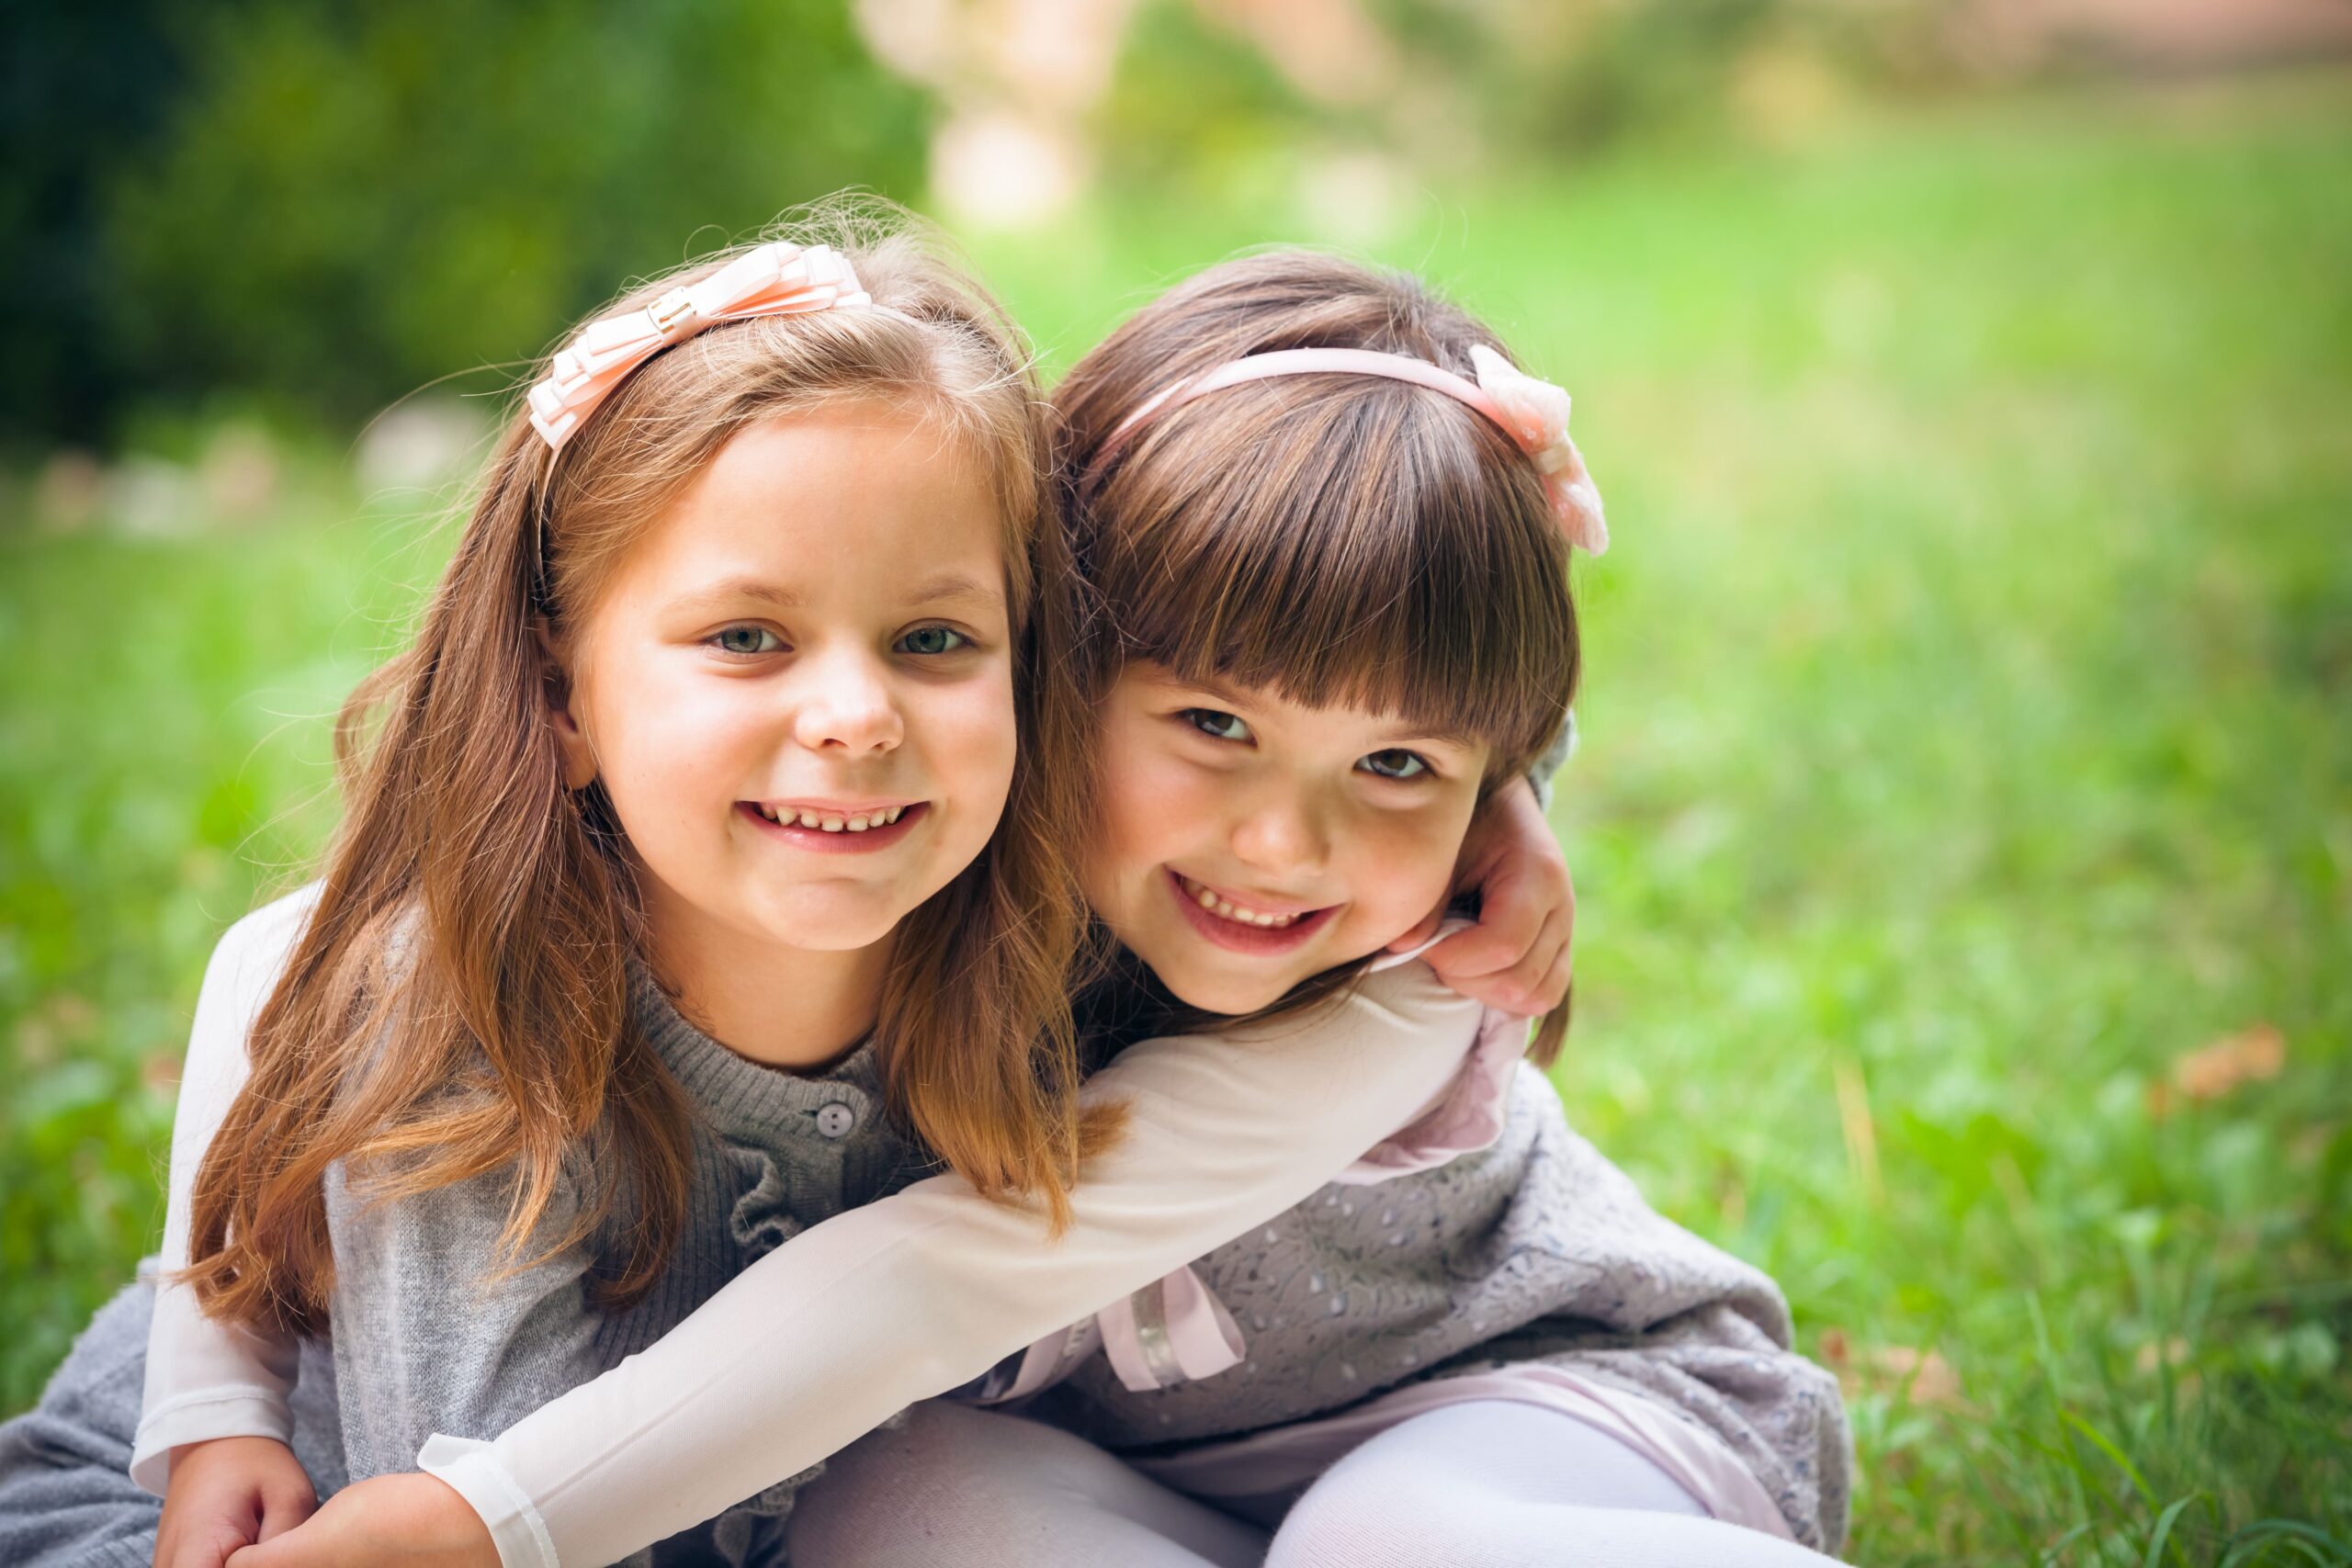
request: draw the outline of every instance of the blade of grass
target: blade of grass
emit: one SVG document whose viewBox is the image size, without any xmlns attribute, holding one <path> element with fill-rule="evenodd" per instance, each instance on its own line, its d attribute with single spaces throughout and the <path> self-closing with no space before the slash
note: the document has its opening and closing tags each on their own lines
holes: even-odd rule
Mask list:
<svg viewBox="0 0 2352 1568">
<path fill-rule="evenodd" d="M 2176 1559 L 2186 1568 L 2190 1568 L 2189 1561 L 2179 1544 L 2171 1540 L 2172 1533 L 2181 1515 L 2192 1505 L 2206 1498 L 2206 1495 L 2200 1491 L 2190 1493 L 2169 1505 L 2158 1517 L 2143 1558 L 2143 1568 L 2157 1568 L 2166 1546 L 2170 1545 Z"/>
</svg>

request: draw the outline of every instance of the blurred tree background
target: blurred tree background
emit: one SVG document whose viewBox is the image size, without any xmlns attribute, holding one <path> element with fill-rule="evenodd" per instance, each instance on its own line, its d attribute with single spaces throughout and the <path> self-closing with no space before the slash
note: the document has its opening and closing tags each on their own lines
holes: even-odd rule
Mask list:
<svg viewBox="0 0 2352 1568">
<path fill-rule="evenodd" d="M 613 0 L 484 6 L 125 3 L 18 11 L 0 61 L 0 275 L 13 305 L 0 410 L 0 1412 L 28 1404 L 78 1327 L 153 1245 L 177 1062 L 204 957 L 225 923 L 301 874 L 333 822 L 324 716 L 401 636 L 446 551 L 469 464 L 524 365 L 617 287 L 849 185 L 910 201 L 950 224 L 1057 367 L 1160 286 L 1244 245 L 1303 240 L 1427 271 L 1577 394 L 1577 433 L 1610 493 L 1619 547 L 1578 574 L 1591 659 L 1584 749 L 1556 809 L 1581 893 L 1578 1028 L 1558 1076 L 1573 1118 L 1672 1215 L 1783 1280 L 1806 1348 L 1846 1380 L 1863 1461 L 1854 1556 L 1862 1562 L 2352 1563 L 2352 7 L 2327 0 Z"/>
<path fill-rule="evenodd" d="M 839 9 L 728 0 L 475 6 L 435 0 L 383 7 L 235 1 L 204 7 L 44 8 L 11 45 L 11 134 L 6 259 L 11 298 L 38 301 L 17 343 L 49 376 L 11 384 L 6 415 L 15 432 L 85 440 L 118 433 L 134 410 L 239 393 L 280 414 L 300 411 L 349 428 L 407 390 L 466 367 L 528 359 L 562 325 L 628 277 L 681 260 L 690 241 L 752 230 L 791 201 L 851 183 L 912 191 L 921 175 L 924 101 L 872 62 Z"/>
</svg>

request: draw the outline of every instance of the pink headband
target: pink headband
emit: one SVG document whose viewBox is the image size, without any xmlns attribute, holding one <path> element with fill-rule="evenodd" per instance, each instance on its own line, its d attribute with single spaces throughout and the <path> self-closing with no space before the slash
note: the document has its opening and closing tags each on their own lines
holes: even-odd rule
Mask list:
<svg viewBox="0 0 2352 1568">
<path fill-rule="evenodd" d="M 619 311 L 587 323 L 554 358 L 548 376 L 533 386 L 527 394 L 531 423 L 557 452 L 628 375 L 657 353 L 722 321 L 842 309 L 879 309 L 863 290 L 850 263 L 829 246 L 801 247 L 780 242 L 759 246 L 695 283 L 673 288 L 649 306 Z"/>
<path fill-rule="evenodd" d="M 1560 387 L 1523 374 L 1493 349 L 1480 344 L 1471 348 L 1476 381 L 1409 355 L 1350 348 L 1306 348 L 1274 351 L 1230 361 L 1161 390 L 1121 422 L 1111 436 L 1113 444 L 1147 420 L 1213 391 L 1258 380 L 1300 374 L 1351 374 L 1381 377 L 1425 387 L 1457 400 L 1500 427 L 1531 458 L 1541 474 L 1554 513 L 1569 542 L 1598 557 L 1609 541 L 1600 498 L 1567 431 L 1570 398 Z"/>
</svg>

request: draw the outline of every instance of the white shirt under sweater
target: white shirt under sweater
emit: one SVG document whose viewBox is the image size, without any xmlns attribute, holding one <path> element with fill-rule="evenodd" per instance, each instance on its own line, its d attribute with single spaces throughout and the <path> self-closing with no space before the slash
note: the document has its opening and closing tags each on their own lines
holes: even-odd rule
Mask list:
<svg viewBox="0 0 2352 1568">
<path fill-rule="evenodd" d="M 434 1438 L 421 1458 L 483 1514 L 507 1565 L 601 1564 L 628 1555 L 806 1470 L 912 1403 L 966 1383 L 1002 1359 L 1296 1203 L 1443 1094 L 1476 1032 L 1483 1011 L 1416 964 L 1392 968 L 1304 1017 L 1136 1045 L 1088 1082 L 1087 1096 L 1127 1100 L 1127 1134 L 1082 1173 L 1070 1232 L 1048 1245 L 1034 1214 L 980 1199 L 958 1177 L 934 1177 L 802 1231 L 790 1254 L 761 1257 L 692 1314 L 691 1330 L 661 1339 L 516 1422 L 492 1442 Z M 160 1491 L 174 1446 L 230 1435 L 286 1436 L 291 1353 L 203 1318 L 185 1287 L 165 1285 L 158 1298 L 134 1477 Z M 243 1043 L 316 895 L 307 891 L 255 913 L 222 940 L 200 997 L 175 1136 L 163 1265 L 183 1266 L 193 1173 L 245 1072 Z M 569 1319 L 540 1325 L 558 1341 L 583 1331 Z M 475 1259 L 450 1255 L 453 1273 Z"/>
</svg>

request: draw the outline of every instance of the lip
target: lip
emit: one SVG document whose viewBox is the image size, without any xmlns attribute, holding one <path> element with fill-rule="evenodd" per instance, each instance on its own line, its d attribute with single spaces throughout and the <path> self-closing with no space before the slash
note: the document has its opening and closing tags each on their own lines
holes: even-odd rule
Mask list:
<svg viewBox="0 0 2352 1568">
<path fill-rule="evenodd" d="M 1277 928 L 1256 927 L 1225 919 L 1204 908 L 1185 888 L 1182 877 L 1171 867 L 1163 867 L 1163 884 L 1192 928 L 1208 941 L 1227 951 L 1250 956 L 1278 956 L 1296 951 L 1320 931 L 1337 906 L 1262 909 L 1264 913 L 1297 915 L 1291 926 Z M 1231 900 L 1213 885 L 1202 884 Z"/>
<path fill-rule="evenodd" d="M 759 810 L 759 803 L 738 801 L 735 810 L 754 828 L 793 848 L 813 852 L 834 854 L 868 853 L 885 850 L 903 840 L 929 814 L 929 803 L 891 801 L 856 803 L 798 800 L 769 802 L 780 812 L 786 807 L 848 817 L 903 805 L 906 808 L 898 822 L 860 831 L 833 832 L 771 820 Z"/>
</svg>

